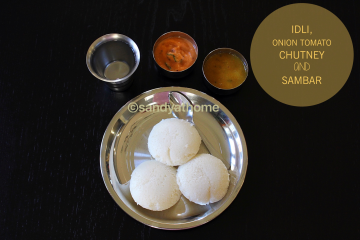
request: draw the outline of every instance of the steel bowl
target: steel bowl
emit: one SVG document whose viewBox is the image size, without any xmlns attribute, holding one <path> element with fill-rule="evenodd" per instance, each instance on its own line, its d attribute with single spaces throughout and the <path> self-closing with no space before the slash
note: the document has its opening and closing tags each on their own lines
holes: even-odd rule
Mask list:
<svg viewBox="0 0 360 240">
<path fill-rule="evenodd" d="M 243 56 L 242 54 L 235 50 L 230 48 L 219 48 L 210 52 L 205 58 L 203 62 L 202 68 L 204 79 L 205 85 L 212 91 L 217 94 L 222 95 L 228 95 L 233 93 L 240 89 L 240 87 L 245 81 L 248 75 L 249 67 L 248 69 L 248 64 L 246 60 Z M 212 56 L 221 53 L 227 53 L 232 54 L 238 57 L 243 63 L 245 69 L 246 75 L 245 79 L 242 83 L 235 87 L 231 89 L 225 89 L 219 88 L 210 83 L 206 77 L 204 70 L 204 66 L 207 60 Z"/>
<path fill-rule="evenodd" d="M 213 98 L 203 93 L 193 89 L 178 87 L 168 87 L 150 90 L 136 97 L 123 106 L 115 115 L 110 122 L 103 136 L 100 151 L 100 164 L 101 172 L 106 188 L 114 200 L 125 212 L 138 221 L 155 228 L 172 230 L 192 228 L 206 223 L 213 219 L 226 209 L 236 197 L 244 182 L 248 161 L 247 149 L 243 132 L 233 115 L 219 102 Z M 168 95 L 170 91 L 177 91 L 183 93 L 192 103 L 196 107 L 206 106 L 219 107 L 218 111 L 205 110 L 194 113 L 194 122 L 198 129 L 207 140 L 207 146 L 218 152 L 230 175 L 230 183 L 228 191 L 224 198 L 217 202 L 206 205 L 198 205 L 181 196 L 180 200 L 172 207 L 163 211 L 150 211 L 136 204 L 131 195 L 129 188 L 132 171 L 140 164 L 145 161 L 153 160 L 147 148 L 148 137 L 154 125 L 164 119 L 173 117 L 168 107 L 161 107 L 165 111 L 144 111 L 141 106 L 145 107 L 158 105 L 167 106 L 169 102 Z M 199 153 L 208 153 L 202 141 Z"/>
<path fill-rule="evenodd" d="M 95 77 L 104 82 L 105 82 L 110 89 L 116 91 L 124 91 L 130 86 L 133 80 L 131 77 L 138 67 L 140 60 L 140 52 L 135 42 L 125 35 L 113 33 L 114 34 L 108 34 L 101 37 L 94 41 L 89 48 L 86 57 L 86 63 L 89 70 Z"/>
<path fill-rule="evenodd" d="M 195 64 L 198 57 L 198 47 L 195 41 L 192 37 L 185 33 L 178 31 L 172 31 L 164 34 L 159 37 L 154 44 L 152 52 L 154 61 L 157 68 L 160 73 L 165 76 L 171 78 L 181 78 L 186 76 L 193 71 L 194 67 Z M 161 67 L 155 60 L 154 51 L 157 45 L 163 40 L 172 37 L 178 37 L 183 38 L 191 42 L 196 52 L 196 58 L 193 64 L 188 68 L 182 71 L 170 71 Z"/>
</svg>

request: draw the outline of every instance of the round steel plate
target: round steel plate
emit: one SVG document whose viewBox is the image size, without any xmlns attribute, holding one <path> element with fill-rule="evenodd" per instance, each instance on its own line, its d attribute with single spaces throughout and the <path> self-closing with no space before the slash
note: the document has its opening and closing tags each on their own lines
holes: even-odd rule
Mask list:
<svg viewBox="0 0 360 240">
<path fill-rule="evenodd" d="M 123 106 L 115 115 L 105 131 L 101 145 L 100 156 L 100 166 L 103 179 L 108 191 L 118 205 L 128 214 L 135 219 L 149 226 L 162 229 L 187 229 L 201 225 L 213 219 L 227 208 L 237 195 L 244 181 L 248 162 L 247 150 L 244 136 L 240 127 L 233 115 L 219 102 L 213 98 L 197 90 L 180 87 L 168 87 L 150 90 L 136 97 Z M 145 209 L 135 203 L 130 193 L 129 187 L 132 171 L 144 161 L 153 160 L 148 150 L 147 140 L 152 127 L 163 119 L 174 117 L 168 108 L 166 112 L 156 111 L 134 111 L 136 102 L 137 106 L 162 105 L 168 103 L 168 91 L 179 91 L 188 97 L 194 105 L 219 105 L 219 111 L 194 112 L 194 122 L 201 136 L 206 138 L 207 143 L 216 153 L 217 157 L 220 157 L 228 169 L 230 176 L 230 183 L 228 191 L 224 198 L 218 202 L 202 206 L 189 201 L 183 195 L 176 205 L 166 210 L 157 212 Z M 202 142 L 199 153 L 208 151 Z"/>
</svg>

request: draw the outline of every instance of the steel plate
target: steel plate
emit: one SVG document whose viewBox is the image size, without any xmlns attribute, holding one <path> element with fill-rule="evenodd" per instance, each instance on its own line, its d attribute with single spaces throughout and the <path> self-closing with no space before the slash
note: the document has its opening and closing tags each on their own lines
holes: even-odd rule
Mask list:
<svg viewBox="0 0 360 240">
<path fill-rule="evenodd" d="M 227 208 L 237 195 L 244 181 L 248 162 L 247 148 L 242 130 L 234 117 L 222 104 L 213 98 L 197 90 L 180 87 L 167 87 L 150 90 L 136 97 L 123 106 L 115 115 L 105 131 L 101 145 L 100 156 L 100 164 L 102 176 L 108 191 L 118 205 L 128 214 L 135 219 L 149 226 L 162 229 L 187 229 L 201 225 L 213 219 Z M 203 206 L 191 202 L 182 196 L 178 203 L 169 209 L 157 212 L 145 209 L 135 203 L 130 193 L 129 187 L 132 171 L 144 161 L 153 160 L 147 148 L 147 140 L 152 127 L 163 119 L 173 117 L 168 108 L 166 112 L 154 111 L 134 111 L 136 106 L 163 105 L 168 103 L 168 91 L 179 91 L 186 95 L 194 105 L 219 105 L 219 111 L 200 111 L 194 113 L 194 121 L 198 130 L 207 140 L 207 146 L 209 143 L 227 167 L 230 175 L 230 185 L 227 193 L 223 199 L 215 203 Z M 208 151 L 202 142 L 199 153 Z"/>
</svg>

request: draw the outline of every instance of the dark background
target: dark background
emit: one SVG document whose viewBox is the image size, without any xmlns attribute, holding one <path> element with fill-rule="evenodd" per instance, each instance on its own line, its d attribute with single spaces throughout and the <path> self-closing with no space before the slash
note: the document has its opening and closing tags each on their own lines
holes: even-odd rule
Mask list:
<svg viewBox="0 0 360 240">
<path fill-rule="evenodd" d="M 360 136 L 359 26 L 359 8 L 355 6 L 356 1 L 311 1 L 334 13 L 346 26 L 352 38 L 354 49 L 354 64 L 350 77 L 342 89 L 328 101 L 312 107 L 293 107 L 278 102 L 265 93 L 257 82 L 250 68 L 250 75 L 238 93 L 228 96 L 216 96 L 203 85 L 201 66 L 204 57 L 215 48 L 228 47 L 241 51 L 250 64 L 250 49 L 252 38 L 261 21 L 273 11 L 292 2 L 279 1 L 70 1 L 10 1 L 1 4 L 0 17 L 0 239 L 194 239 L 215 237 L 225 239 L 360 239 Z M 249 162 L 245 183 L 233 203 L 216 219 L 200 227 L 182 231 L 167 231 L 150 228 L 132 219 L 118 207 L 106 190 L 99 168 L 100 145 L 104 131 L 115 113 L 128 101 L 144 91 L 164 86 L 181 86 L 196 89 L 214 97 L 227 107 L 237 119 L 245 135 L 249 156 Z M 114 93 L 89 73 L 85 63 L 86 50 L 94 40 L 107 33 L 120 33 L 128 36 L 136 42 L 141 52 L 141 62 L 134 76 L 136 81 L 127 92 Z M 157 74 L 151 52 L 154 41 L 163 33 L 175 30 L 186 32 L 196 40 L 199 50 L 197 66 L 191 75 L 183 79 L 173 81 Z"/>
</svg>

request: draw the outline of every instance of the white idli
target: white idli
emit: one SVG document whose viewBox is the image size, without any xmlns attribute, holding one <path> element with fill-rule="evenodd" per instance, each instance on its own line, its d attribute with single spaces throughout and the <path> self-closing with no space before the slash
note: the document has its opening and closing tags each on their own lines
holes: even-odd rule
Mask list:
<svg viewBox="0 0 360 240">
<path fill-rule="evenodd" d="M 201 205 L 205 205 L 211 203 L 216 202 L 222 199 L 226 195 L 229 184 L 229 175 L 227 170 L 225 166 L 221 160 L 209 154 L 199 154 L 187 163 L 179 167 L 177 171 L 177 182 L 179 186 L 180 190 L 185 197 L 191 201 Z"/>
<path fill-rule="evenodd" d="M 153 160 L 149 160 L 151 161 L 146 161 L 137 166 L 132 173 L 130 183 L 130 192 L 135 202 L 144 208 L 155 211 L 161 211 L 169 208 L 176 204 L 180 198 L 181 193 L 177 184 L 176 179 L 176 169 L 174 168 Z"/>
<path fill-rule="evenodd" d="M 150 153 L 156 160 L 161 162 L 170 166 L 176 166 L 184 164 L 196 155 L 199 149 L 201 142 L 201 138 L 195 127 L 187 121 L 173 118 L 163 120 L 154 126 L 149 136 L 148 141 L 148 148 Z"/>
</svg>

